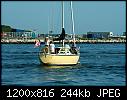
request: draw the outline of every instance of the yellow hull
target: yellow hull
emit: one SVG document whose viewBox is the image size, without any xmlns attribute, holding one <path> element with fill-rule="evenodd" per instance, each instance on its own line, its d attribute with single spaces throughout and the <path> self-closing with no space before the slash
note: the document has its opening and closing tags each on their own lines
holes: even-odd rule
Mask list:
<svg viewBox="0 0 127 100">
<path fill-rule="evenodd" d="M 44 55 L 42 52 L 39 56 L 40 59 L 42 63 L 50 65 L 73 65 L 77 64 L 79 59 L 79 55 L 64 55 L 52 54 L 48 54 Z"/>
</svg>

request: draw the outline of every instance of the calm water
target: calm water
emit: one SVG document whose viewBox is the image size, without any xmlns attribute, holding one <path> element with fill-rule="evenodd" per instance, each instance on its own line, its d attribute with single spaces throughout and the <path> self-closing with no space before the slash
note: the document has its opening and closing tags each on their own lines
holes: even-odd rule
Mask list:
<svg viewBox="0 0 127 100">
<path fill-rule="evenodd" d="M 68 85 L 76 85 L 88 86 L 86 85 L 95 86 L 124 86 L 125 84 L 125 44 L 78 44 L 79 47 L 80 45 L 80 54 L 81 52 L 80 60 L 80 64 L 79 64 L 75 66 L 45 66 L 41 65 L 38 58 L 38 54 L 39 48 L 34 48 L 34 44 L 2 44 L 2 73 L 2 85 L 13 85 L 34 86 L 58 86 L 63 85 L 61 86 Z"/>
</svg>

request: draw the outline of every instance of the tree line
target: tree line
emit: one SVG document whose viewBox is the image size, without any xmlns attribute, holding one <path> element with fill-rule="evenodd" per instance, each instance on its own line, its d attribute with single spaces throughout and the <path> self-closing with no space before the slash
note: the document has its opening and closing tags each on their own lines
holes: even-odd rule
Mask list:
<svg viewBox="0 0 127 100">
<path fill-rule="evenodd" d="M 16 31 L 21 32 L 19 31 L 24 32 L 32 32 L 29 30 L 23 30 L 10 27 L 12 26 L 5 25 L 0 26 L 2 27 L 2 32 L 18 32 Z"/>
</svg>

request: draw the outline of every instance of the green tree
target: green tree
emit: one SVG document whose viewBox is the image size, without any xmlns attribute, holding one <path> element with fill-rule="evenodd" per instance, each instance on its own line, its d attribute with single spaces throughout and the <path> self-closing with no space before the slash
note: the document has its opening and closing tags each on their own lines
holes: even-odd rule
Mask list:
<svg viewBox="0 0 127 100">
<path fill-rule="evenodd" d="M 2 32 L 11 32 L 12 28 L 11 27 L 6 25 L 2 25 Z"/>
</svg>

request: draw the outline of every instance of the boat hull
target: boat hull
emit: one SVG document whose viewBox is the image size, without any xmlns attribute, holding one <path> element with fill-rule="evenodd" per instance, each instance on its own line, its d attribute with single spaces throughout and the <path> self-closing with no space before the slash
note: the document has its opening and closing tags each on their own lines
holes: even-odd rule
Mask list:
<svg viewBox="0 0 127 100">
<path fill-rule="evenodd" d="M 55 55 L 51 54 L 46 54 L 46 55 L 42 53 L 42 54 L 39 55 L 40 60 L 43 64 L 50 65 L 76 65 L 77 64 L 79 59 L 79 55 L 61 55 L 53 54 Z"/>
</svg>

